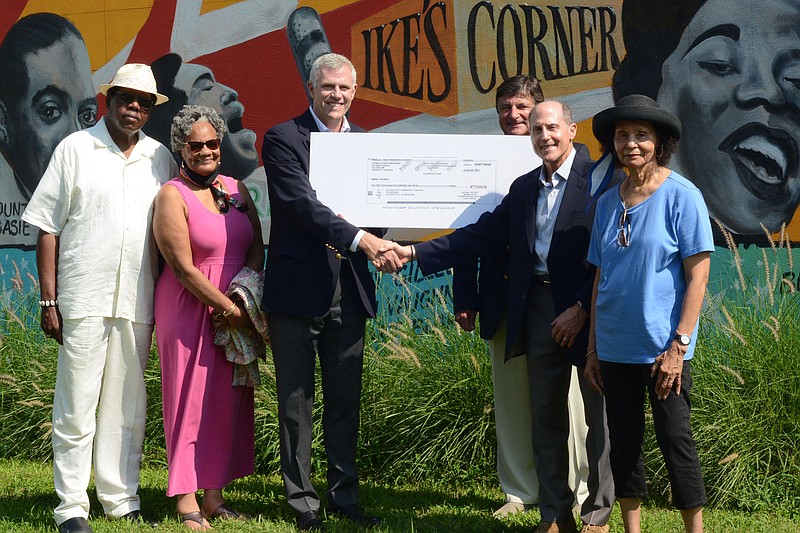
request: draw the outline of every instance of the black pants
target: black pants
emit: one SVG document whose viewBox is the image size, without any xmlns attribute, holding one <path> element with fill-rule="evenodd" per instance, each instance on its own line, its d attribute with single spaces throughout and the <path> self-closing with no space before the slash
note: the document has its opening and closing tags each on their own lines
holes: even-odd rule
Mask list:
<svg viewBox="0 0 800 533">
<path fill-rule="evenodd" d="M 271 314 L 272 349 L 275 366 L 279 413 L 281 467 L 288 503 L 298 515 L 310 510 L 320 510 L 319 496 L 310 482 L 311 471 L 312 415 L 316 359 L 320 362 L 324 408 L 322 422 L 327 459 L 328 503 L 332 509 L 358 504 L 358 479 L 355 461 L 358 433 L 366 314 L 349 268 L 343 268 L 329 311 L 324 316 L 311 318 Z"/>
<path fill-rule="evenodd" d="M 611 448 L 611 466 L 614 478 L 616 497 L 621 498 L 645 498 L 647 494 L 642 448 L 645 422 L 644 405 L 645 389 L 649 395 L 656 435 L 669 475 L 674 505 L 678 509 L 686 510 L 706 505 L 707 501 L 699 460 L 690 427 L 691 362 L 687 359 L 683 365 L 680 396 L 673 389 L 665 400 L 659 400 L 655 392 L 656 377 L 650 378 L 650 364 L 627 364 L 602 362 L 602 375 L 606 399 L 607 419 Z"/>
<path fill-rule="evenodd" d="M 572 511 L 574 496 L 568 484 L 569 463 L 568 450 L 569 424 L 568 399 L 572 366 L 562 347 L 554 342 L 551 335 L 552 323 L 556 316 L 550 289 L 532 284 L 526 299 L 525 331 L 532 423 L 532 446 L 539 484 L 539 505 L 542 521 L 573 521 Z M 585 379 L 580 377 L 580 387 L 584 405 L 584 419 L 589 429 L 585 443 L 590 472 L 587 480 L 589 493 L 581 508 L 581 520 L 588 524 L 606 525 L 615 500 L 609 461 L 609 448 L 605 422 L 603 398 L 591 389 Z"/>
</svg>

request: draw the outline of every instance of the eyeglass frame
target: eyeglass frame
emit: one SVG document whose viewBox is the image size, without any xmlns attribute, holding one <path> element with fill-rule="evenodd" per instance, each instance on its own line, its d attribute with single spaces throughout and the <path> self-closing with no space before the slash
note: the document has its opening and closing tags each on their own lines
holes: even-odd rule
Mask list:
<svg viewBox="0 0 800 533">
<path fill-rule="evenodd" d="M 623 248 L 629 247 L 631 242 L 631 218 L 628 212 L 628 208 L 625 207 L 619 218 L 618 225 L 619 232 L 617 236 L 617 244 Z"/>
<path fill-rule="evenodd" d="M 121 89 L 114 92 L 113 97 L 118 97 L 122 105 L 126 107 L 135 101 L 136 101 L 142 111 L 149 113 L 155 105 L 155 99 L 151 96 L 146 96 Z"/>
<path fill-rule="evenodd" d="M 194 141 L 184 142 L 183 145 L 188 147 L 192 153 L 198 153 L 202 151 L 204 147 L 207 147 L 209 150 L 214 151 L 219 149 L 221 145 L 221 141 L 218 137 L 214 139 L 210 139 L 206 141 Z M 215 146 L 208 145 L 214 142 Z"/>
</svg>

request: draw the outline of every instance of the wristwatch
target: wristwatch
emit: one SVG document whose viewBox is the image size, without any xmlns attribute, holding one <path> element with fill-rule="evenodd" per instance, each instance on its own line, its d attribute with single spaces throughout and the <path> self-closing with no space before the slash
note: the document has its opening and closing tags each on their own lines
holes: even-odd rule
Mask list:
<svg viewBox="0 0 800 533">
<path fill-rule="evenodd" d="M 684 346 L 688 346 L 691 342 L 691 336 L 687 334 L 681 334 L 676 332 L 674 339 L 677 340 L 680 345 Z"/>
</svg>

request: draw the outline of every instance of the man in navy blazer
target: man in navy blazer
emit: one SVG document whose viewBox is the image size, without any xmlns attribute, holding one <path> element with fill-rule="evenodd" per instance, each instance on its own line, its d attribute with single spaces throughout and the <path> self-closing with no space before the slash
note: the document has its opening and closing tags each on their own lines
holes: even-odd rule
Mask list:
<svg viewBox="0 0 800 533">
<path fill-rule="evenodd" d="M 569 487 L 568 443 L 569 425 L 567 402 L 572 364 L 583 366 L 588 334 L 588 317 L 594 270 L 586 260 L 594 212 L 588 179 L 592 161 L 574 148 L 573 142 L 577 129 L 568 106 L 554 101 L 545 101 L 536 105 L 530 116 L 531 136 L 534 149 L 544 162 L 542 166 L 515 180 L 505 198 L 494 211 L 483 214 L 478 221 L 443 237 L 413 246 L 394 245 L 390 248 L 405 261 L 416 258 L 423 273 L 428 274 L 449 268 L 469 258 L 495 252 L 498 246 L 509 246 L 506 358 L 526 353 L 531 401 L 533 450 L 540 487 L 540 510 L 542 522 L 536 533 L 575 533 L 576 527 L 572 514 L 573 495 Z M 608 456 L 608 441 L 603 398 L 591 389 L 582 374 L 578 372 L 588 430 L 586 445 L 590 471 L 588 481 L 589 495 L 580 508 L 585 531 L 608 532 L 607 522 L 614 502 L 614 491 Z"/>
<path fill-rule="evenodd" d="M 278 400 L 281 467 L 288 502 L 295 514 L 298 528 L 302 530 L 322 529 L 319 497 L 310 481 L 312 426 L 316 358 L 319 357 L 324 395 L 323 431 L 328 463 L 327 478 L 329 511 L 343 518 L 365 525 L 379 524 L 381 519 L 362 513 L 358 508 L 358 480 L 355 462 L 360 406 L 364 332 L 367 317 L 374 317 L 376 309 L 375 288 L 366 259 L 377 260 L 379 249 L 386 241 L 347 222 L 318 200 L 308 178 L 311 132 L 363 132 L 345 118 L 357 88 L 355 68 L 348 59 L 337 54 L 324 54 L 311 67 L 308 85 L 313 105 L 300 116 L 272 128 L 265 134 L 262 155 L 266 171 L 271 211 L 271 225 L 262 308 L 271 316 L 271 342 L 275 366 Z"/>
<path fill-rule="evenodd" d="M 475 329 L 476 316 L 480 315 L 480 336 L 488 342 L 492 367 L 497 447 L 497 473 L 505 498 L 504 504 L 492 514 L 498 518 L 532 509 L 539 502 L 539 487 L 531 441 L 532 434 L 526 357 L 505 358 L 506 326 L 506 313 L 508 297 L 508 248 L 503 246 L 499 253 L 480 256 L 480 271 L 475 260 L 453 267 L 453 305 L 455 320 L 466 332 Z M 545 99 L 538 78 L 520 75 L 509 78 L 499 85 L 495 93 L 499 125 L 504 135 L 530 135 L 529 116 L 535 105 Z M 570 448 L 570 483 L 581 504 L 586 491 L 586 476 L 588 469 L 585 446 L 586 427 L 577 376 L 570 384 L 569 407 L 574 446 Z M 574 143 L 574 148 L 588 159 L 589 153 L 586 145 Z"/>
</svg>

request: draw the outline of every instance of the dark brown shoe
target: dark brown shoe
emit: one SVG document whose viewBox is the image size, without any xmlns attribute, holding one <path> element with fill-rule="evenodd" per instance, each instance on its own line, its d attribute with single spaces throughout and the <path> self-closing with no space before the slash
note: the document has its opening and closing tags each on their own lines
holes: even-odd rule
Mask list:
<svg viewBox="0 0 800 533">
<path fill-rule="evenodd" d="M 324 530 L 323 524 L 318 512 L 319 511 L 310 510 L 297 516 L 296 521 L 297 528 L 302 531 L 320 531 Z"/>
</svg>

